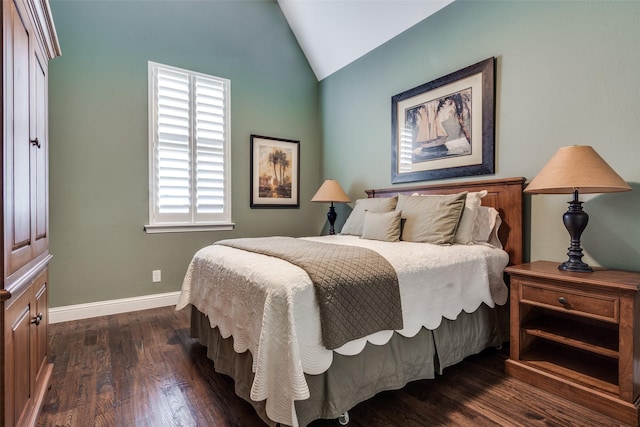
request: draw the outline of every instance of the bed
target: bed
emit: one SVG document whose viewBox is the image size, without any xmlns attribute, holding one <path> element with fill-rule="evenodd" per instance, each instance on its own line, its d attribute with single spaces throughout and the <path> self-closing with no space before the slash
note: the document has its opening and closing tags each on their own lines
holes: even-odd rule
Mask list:
<svg viewBox="0 0 640 427">
<path fill-rule="evenodd" d="M 382 257 L 397 273 L 397 285 L 401 308 L 401 324 L 375 332 L 342 315 L 352 310 L 342 308 L 337 312 L 322 308 L 322 294 L 318 293 L 313 273 L 303 270 L 297 260 L 273 258 L 272 254 L 242 244 L 271 246 L 275 240 L 242 239 L 220 242 L 202 249 L 195 255 L 187 271 L 176 310 L 192 307 L 191 334 L 205 346 L 217 372 L 233 377 L 237 395 L 250 402 L 267 425 L 304 426 L 317 419 L 344 418 L 349 409 L 381 391 L 400 388 L 410 381 L 435 377 L 448 367 L 488 347 L 499 346 L 508 339 L 508 300 L 503 271 L 507 264 L 523 262 L 523 241 L 522 194 L 524 177 L 420 186 L 369 190 L 361 206 L 374 199 L 383 204 L 395 198 L 394 208 L 380 213 L 364 211 L 367 221 L 359 234 L 313 237 L 276 242 L 284 247 L 297 244 L 360 251 Z M 435 245 L 416 240 L 388 242 L 388 235 L 380 237 L 379 224 L 399 220 L 400 215 L 388 212 L 402 211 L 404 232 L 410 238 L 412 220 L 406 218 L 414 201 L 419 207 L 434 200 L 453 200 L 450 205 L 469 205 L 472 193 L 485 214 L 497 214 L 497 225 L 481 243 Z M 360 335 L 328 335 L 327 313 L 341 318 L 340 323 L 351 323 Z M 342 230 L 352 230 L 355 208 Z M 389 314 L 387 321 L 397 322 L 397 314 Z M 363 298 L 359 294 L 353 312 Z M 459 217 L 460 229 L 466 212 Z"/>
</svg>

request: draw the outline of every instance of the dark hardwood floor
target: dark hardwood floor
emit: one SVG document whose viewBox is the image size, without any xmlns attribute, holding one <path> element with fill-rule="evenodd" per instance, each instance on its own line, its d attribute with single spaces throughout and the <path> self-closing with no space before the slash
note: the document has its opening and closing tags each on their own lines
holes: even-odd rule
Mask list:
<svg viewBox="0 0 640 427">
<path fill-rule="evenodd" d="M 251 406 L 236 396 L 231 379 L 214 371 L 213 364 L 206 356 L 206 349 L 189 337 L 189 309 L 176 313 L 172 307 L 162 308 L 50 325 L 51 359 L 54 363 L 52 383 L 38 422 L 38 426 L 244 426 L 265 426 Z M 507 352 L 490 349 L 445 370 L 444 375 L 436 379 L 412 382 L 401 390 L 381 393 L 349 411 L 352 427 L 398 426 L 620 426 L 617 421 L 506 376 L 503 367 Z M 317 420 L 311 427 L 338 426 L 337 420 Z"/>
</svg>

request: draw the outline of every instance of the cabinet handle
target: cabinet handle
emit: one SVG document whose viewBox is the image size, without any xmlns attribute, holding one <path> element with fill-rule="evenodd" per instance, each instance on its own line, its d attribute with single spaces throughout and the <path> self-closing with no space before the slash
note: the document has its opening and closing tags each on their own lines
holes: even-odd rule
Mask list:
<svg viewBox="0 0 640 427">
<path fill-rule="evenodd" d="M 30 140 L 30 143 L 38 148 L 41 148 L 41 143 L 40 143 L 38 138 L 37 137 L 34 139 Z"/>
<path fill-rule="evenodd" d="M 43 314 L 41 313 L 40 313 L 36 316 L 35 316 L 31 322 L 31 323 L 36 325 L 36 326 L 40 324 L 43 318 Z"/>
<path fill-rule="evenodd" d="M 567 304 L 567 299 L 564 297 L 559 297 L 558 300 L 559 303 L 565 305 Z"/>
</svg>

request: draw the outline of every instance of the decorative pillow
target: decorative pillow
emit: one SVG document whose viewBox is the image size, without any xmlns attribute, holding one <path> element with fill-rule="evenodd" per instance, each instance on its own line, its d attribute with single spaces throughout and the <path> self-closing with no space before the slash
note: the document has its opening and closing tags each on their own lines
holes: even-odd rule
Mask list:
<svg viewBox="0 0 640 427">
<path fill-rule="evenodd" d="M 342 228 L 340 234 L 356 235 L 361 236 L 363 231 L 365 212 L 367 211 L 380 212 L 386 212 L 393 211 L 396 206 L 398 198 L 395 196 L 388 198 L 369 198 L 356 200 L 354 208 L 347 219 Z"/>
<path fill-rule="evenodd" d="M 402 217 L 405 221 L 402 231 L 401 239 L 406 241 L 445 244 L 453 243 L 454 238 L 465 204 L 467 192 L 448 195 L 433 195 L 411 196 L 399 195 L 396 210 L 402 211 Z"/>
<path fill-rule="evenodd" d="M 399 211 L 379 212 L 365 211 L 363 231 L 361 238 L 393 242 L 401 240 L 400 239 L 401 212 Z"/>
<path fill-rule="evenodd" d="M 502 222 L 498 212 L 494 207 L 479 206 L 472 234 L 472 239 L 474 243 L 488 243 L 497 247 L 502 248 L 502 245 L 498 237 L 498 231 Z"/>
<path fill-rule="evenodd" d="M 475 220 L 477 216 L 478 208 L 480 207 L 482 198 L 488 194 L 487 190 L 483 190 L 479 192 L 471 192 L 467 193 L 464 209 L 454 239 L 454 243 L 461 244 L 469 244 L 473 243 L 473 231 Z"/>
</svg>

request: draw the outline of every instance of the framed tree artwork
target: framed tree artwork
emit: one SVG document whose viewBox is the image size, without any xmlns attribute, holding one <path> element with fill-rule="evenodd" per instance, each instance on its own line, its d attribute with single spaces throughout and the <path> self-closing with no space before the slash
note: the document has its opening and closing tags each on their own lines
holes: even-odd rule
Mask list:
<svg viewBox="0 0 640 427">
<path fill-rule="evenodd" d="M 299 141 L 256 135 L 251 135 L 251 197 L 250 204 L 251 208 L 299 208 L 299 203 L 300 150 Z"/>
</svg>

